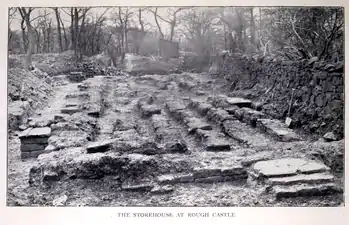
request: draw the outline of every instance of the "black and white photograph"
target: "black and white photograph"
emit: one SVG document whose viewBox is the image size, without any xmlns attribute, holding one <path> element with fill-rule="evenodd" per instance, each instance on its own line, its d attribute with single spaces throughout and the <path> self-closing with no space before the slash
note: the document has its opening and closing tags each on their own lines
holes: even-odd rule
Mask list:
<svg viewBox="0 0 349 225">
<path fill-rule="evenodd" d="M 344 95 L 344 40 L 345 34 L 344 7 L 316 6 L 172 6 L 129 6 L 29 7 L 8 7 L 7 69 L 7 168 L 6 205 L 10 207 L 26 206 L 33 207 L 121 207 L 341 207 L 345 206 L 344 191 Z"/>
</svg>

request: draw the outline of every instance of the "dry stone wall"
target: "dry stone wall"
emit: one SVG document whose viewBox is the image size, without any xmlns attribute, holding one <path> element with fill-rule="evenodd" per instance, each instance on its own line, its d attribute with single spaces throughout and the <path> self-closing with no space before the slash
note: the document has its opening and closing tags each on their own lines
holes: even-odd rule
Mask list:
<svg viewBox="0 0 349 225">
<path fill-rule="evenodd" d="M 247 93 L 251 93 L 248 97 L 258 99 L 266 103 L 263 107 L 263 111 L 276 117 L 282 119 L 286 118 L 293 88 L 294 90 L 293 106 L 291 111 L 292 115 L 292 119 L 296 121 L 296 125 L 301 127 L 310 132 L 323 135 L 328 132 L 332 131 L 341 139 L 344 134 L 344 81 L 343 62 L 331 63 L 320 61 L 315 57 L 309 60 L 293 61 L 280 60 L 269 57 L 252 57 L 237 55 L 229 57 L 225 57 L 223 64 L 220 68 L 219 74 L 225 76 L 231 83 L 232 89 L 237 93 Z M 240 91 L 243 89 L 250 89 L 250 92 Z"/>
</svg>

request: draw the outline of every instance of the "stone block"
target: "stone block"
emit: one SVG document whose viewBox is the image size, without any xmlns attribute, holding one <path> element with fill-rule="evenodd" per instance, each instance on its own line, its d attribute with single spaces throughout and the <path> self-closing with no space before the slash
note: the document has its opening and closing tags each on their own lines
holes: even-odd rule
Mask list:
<svg viewBox="0 0 349 225">
<path fill-rule="evenodd" d="M 186 125 L 188 126 L 188 129 L 189 133 L 193 133 L 194 132 L 198 129 L 205 130 L 212 130 L 212 126 L 209 124 L 203 121 L 198 118 L 194 117 L 190 117 L 192 118 L 188 118 Z"/>
<path fill-rule="evenodd" d="M 136 185 L 122 185 L 122 189 L 123 191 L 138 192 L 147 192 L 151 191 L 154 187 L 154 185 L 152 184 L 140 184 Z"/>
<path fill-rule="evenodd" d="M 44 144 L 33 144 L 35 143 L 31 144 L 25 144 L 21 143 L 20 150 L 23 152 L 39 151 L 45 150 L 45 149 L 47 145 L 46 143 Z"/>
<path fill-rule="evenodd" d="M 43 137 L 41 138 L 22 138 L 21 140 L 21 144 L 47 144 L 48 142 L 48 137 Z"/>
<path fill-rule="evenodd" d="M 50 137 L 51 133 L 51 128 L 49 127 L 42 127 L 38 128 L 29 128 L 21 133 L 19 136 L 19 137 L 21 140 L 23 139 L 46 138 Z"/>
<path fill-rule="evenodd" d="M 61 109 L 61 113 L 66 114 L 72 115 L 73 114 L 79 112 L 81 112 L 81 109 L 77 107 L 66 107 Z"/>
<path fill-rule="evenodd" d="M 235 97 L 229 97 L 228 99 L 227 97 L 227 102 L 231 105 L 235 105 L 239 107 L 246 107 L 251 108 L 252 103 L 253 102 L 247 99 Z"/>
<path fill-rule="evenodd" d="M 299 175 L 283 177 L 269 178 L 268 181 L 271 185 L 290 185 L 303 183 L 312 184 L 317 184 L 333 182 L 334 180 L 334 176 L 330 174 L 324 173 L 317 173 L 313 174 L 299 174 Z"/>
<path fill-rule="evenodd" d="M 228 120 L 235 120 L 236 118 L 232 115 L 231 115 L 226 111 L 222 109 L 210 109 L 207 114 L 207 118 L 212 121 L 213 121 L 219 125 L 225 121 Z"/>
<path fill-rule="evenodd" d="M 162 175 L 157 177 L 157 182 L 160 184 L 171 184 L 182 183 L 186 183 L 193 182 L 194 181 L 194 177 L 192 173 L 191 175 L 190 173 L 188 174 L 170 174 Z"/>
<path fill-rule="evenodd" d="M 151 117 L 151 119 L 152 125 L 155 131 L 160 128 L 166 128 L 170 126 L 168 118 L 163 115 L 159 114 L 156 114 Z"/>
<path fill-rule="evenodd" d="M 329 184 L 316 185 L 302 184 L 291 186 L 277 186 L 273 187 L 273 191 L 275 194 L 277 200 L 279 200 L 283 198 L 298 197 L 303 197 L 322 196 L 342 192 L 342 190 L 333 183 L 329 183 Z"/>
<path fill-rule="evenodd" d="M 106 139 L 108 140 L 99 141 L 90 143 L 86 148 L 88 154 L 89 153 L 104 152 L 108 150 L 112 146 L 115 141 L 114 139 Z"/>
<path fill-rule="evenodd" d="M 227 181 L 227 178 L 223 176 L 210 176 L 212 177 L 199 178 L 195 179 L 195 182 L 198 183 L 216 183 L 223 182 Z"/>
<path fill-rule="evenodd" d="M 312 161 L 296 158 L 282 158 L 284 159 L 279 159 L 264 161 L 260 161 L 254 164 L 253 169 L 259 176 L 266 177 L 278 177 L 295 175 L 299 173 L 307 174 L 314 173 L 329 171 L 330 168 L 323 164 Z"/>
<path fill-rule="evenodd" d="M 174 189 L 172 185 L 165 185 L 163 186 L 155 186 L 150 192 L 153 194 L 166 194 L 170 193 L 174 191 Z"/>
<path fill-rule="evenodd" d="M 153 115 L 157 114 L 161 114 L 161 108 L 155 105 L 150 105 L 142 104 L 141 106 L 140 104 L 140 109 L 142 117 L 148 118 L 152 116 Z"/>
<path fill-rule="evenodd" d="M 285 124 L 278 120 L 268 119 L 257 119 L 256 124 L 257 127 L 271 135 L 278 139 L 278 140 L 286 142 L 293 141 L 298 141 L 302 139 L 291 129 L 289 128 Z"/>
<path fill-rule="evenodd" d="M 45 150 L 41 150 L 43 151 L 37 151 L 25 152 L 21 152 L 21 159 L 32 158 L 36 158 L 41 154 L 46 153 Z"/>
<path fill-rule="evenodd" d="M 198 178 L 205 178 L 215 176 L 221 176 L 221 169 L 219 168 L 211 168 L 207 167 L 209 168 L 194 168 L 193 173 L 193 174 L 195 180 Z"/>
<path fill-rule="evenodd" d="M 240 165 L 236 165 L 238 166 L 230 167 L 225 167 L 221 168 L 221 175 L 224 176 L 228 176 L 241 175 L 245 174 L 246 175 L 247 173 L 246 169 Z"/>
</svg>

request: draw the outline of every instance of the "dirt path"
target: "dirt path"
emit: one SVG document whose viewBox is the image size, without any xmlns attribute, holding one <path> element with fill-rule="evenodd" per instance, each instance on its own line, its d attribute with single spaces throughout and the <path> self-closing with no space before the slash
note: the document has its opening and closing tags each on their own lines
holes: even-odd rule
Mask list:
<svg viewBox="0 0 349 225">
<path fill-rule="evenodd" d="M 323 179 L 323 174 L 331 174 L 327 167 L 317 161 L 316 165 L 309 163 L 311 159 L 307 153 L 312 150 L 314 144 L 305 137 L 299 137 L 297 133 L 283 127 L 276 121 L 253 109 L 253 104 L 244 100 L 233 103 L 220 83 L 216 83 L 206 74 L 179 74 L 175 75 L 157 75 L 106 77 L 98 76 L 86 80 L 82 83 L 70 83 L 56 87 L 54 97 L 46 108 L 33 117 L 34 126 L 51 126 L 52 133 L 48 143 L 56 148 L 54 152 L 43 154 L 37 159 L 20 160 L 20 142 L 18 136 L 11 136 L 9 142 L 8 205 L 52 205 L 54 200 L 63 196 L 67 197 L 63 204 L 73 206 L 119 206 L 124 205 L 177 206 L 313 206 L 340 205 L 343 201 L 343 194 L 336 189 L 341 186 L 340 177 L 332 177 L 329 183 Z M 286 181 L 283 172 L 276 175 L 283 179 L 279 185 L 267 185 L 274 180 L 263 176 L 264 166 L 259 171 L 257 177 L 261 183 L 255 181 L 256 163 L 268 160 L 288 158 L 304 159 L 307 166 L 304 170 L 304 174 L 320 174 L 320 178 L 295 179 L 295 186 L 288 184 L 283 186 Z M 29 170 L 39 162 L 43 171 L 51 169 L 53 164 L 59 167 L 66 178 L 43 185 L 29 185 Z M 136 168 L 132 176 L 139 186 L 124 187 L 126 182 L 118 167 L 118 176 L 114 173 L 116 166 L 113 161 L 126 156 L 126 172 Z M 76 105 L 78 111 L 70 115 L 61 122 L 55 121 L 54 116 L 62 114 L 62 108 L 67 108 L 67 103 Z M 114 140 L 112 147 L 107 150 L 99 143 L 95 149 L 96 153 L 85 152 L 93 142 Z M 149 182 L 161 190 L 144 191 L 141 186 Z M 115 157 L 110 160 L 100 161 L 104 155 Z M 139 155 L 133 165 L 132 158 L 135 153 Z M 293 198 L 278 199 L 283 194 Z M 334 183 L 336 188 L 327 186 Z M 78 152 L 74 147 L 82 147 Z M 312 166 L 321 168 L 315 171 Z M 274 188 L 287 188 L 283 191 Z M 160 182 L 161 175 L 166 178 Z M 302 174 L 288 174 L 297 176 Z M 314 193 L 321 196 L 314 197 Z"/>
</svg>

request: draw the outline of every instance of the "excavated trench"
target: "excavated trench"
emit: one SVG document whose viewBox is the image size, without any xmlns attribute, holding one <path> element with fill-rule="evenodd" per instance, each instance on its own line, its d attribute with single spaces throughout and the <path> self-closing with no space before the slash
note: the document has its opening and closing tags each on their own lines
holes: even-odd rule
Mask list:
<svg viewBox="0 0 349 225">
<path fill-rule="evenodd" d="M 253 103 L 246 99 L 229 98 L 219 84 L 214 83 L 206 74 L 176 74 L 170 75 L 114 76 L 116 77 L 96 76 L 77 83 L 68 83 L 58 87 L 50 105 L 31 121 L 36 121 L 40 118 L 46 118 L 29 126 L 34 129 L 44 127 L 50 129 L 47 147 L 38 157 L 31 157 L 20 160 L 11 156 L 10 166 L 8 205 L 57 205 L 80 206 L 248 206 L 335 206 L 343 204 L 343 175 L 337 173 L 333 177 L 333 171 L 312 155 L 314 150 L 323 149 L 344 149 L 343 141 L 329 143 L 320 141 L 314 142 L 302 137 L 279 121 L 254 109 Z M 20 154 L 21 145 L 17 136 L 9 141 L 10 155 Z M 31 131 L 21 141 L 31 138 Z M 36 138 L 43 138 L 37 134 Z"/>
</svg>

